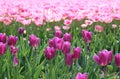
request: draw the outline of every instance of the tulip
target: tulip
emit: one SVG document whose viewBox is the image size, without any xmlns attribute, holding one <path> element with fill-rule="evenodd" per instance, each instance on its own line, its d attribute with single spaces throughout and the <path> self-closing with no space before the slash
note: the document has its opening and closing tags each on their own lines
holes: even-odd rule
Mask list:
<svg viewBox="0 0 120 79">
<path fill-rule="evenodd" d="M 73 58 L 78 59 L 80 57 L 81 49 L 78 47 L 77 47 L 73 49 Z"/>
<path fill-rule="evenodd" d="M 73 61 L 73 55 L 69 53 L 68 52 L 65 56 L 65 64 L 69 66 L 72 65 Z"/>
<path fill-rule="evenodd" d="M 55 34 L 55 36 L 61 38 L 62 36 L 62 31 L 58 30 L 60 31 L 56 31 Z"/>
<path fill-rule="evenodd" d="M 85 30 L 82 30 L 82 36 L 85 42 L 86 44 L 87 42 L 87 44 L 91 42 L 92 38 L 92 32 L 89 32 Z"/>
<path fill-rule="evenodd" d="M 78 73 L 75 79 L 88 79 L 88 77 L 87 73 L 83 73 L 83 74 L 79 72 Z"/>
<path fill-rule="evenodd" d="M 53 57 L 54 59 L 54 57 L 56 53 L 56 49 L 55 51 L 54 47 L 48 47 L 50 46 L 46 47 L 45 51 L 44 52 L 46 59 L 51 60 Z"/>
<path fill-rule="evenodd" d="M 5 53 L 6 49 L 6 44 L 5 44 L 2 42 L 0 42 L 0 55 L 3 55 Z"/>
<path fill-rule="evenodd" d="M 24 28 L 22 27 L 21 26 L 18 30 L 19 35 L 20 34 L 23 34 L 24 32 Z"/>
<path fill-rule="evenodd" d="M 49 39 L 48 43 L 49 41 L 49 45 L 50 47 L 54 47 L 55 49 L 55 44 L 54 37 L 53 39 Z"/>
<path fill-rule="evenodd" d="M 71 53 L 70 52 L 70 46 L 71 46 L 70 42 L 66 41 L 67 42 L 64 42 L 62 46 L 62 50 L 63 54 Z"/>
<path fill-rule="evenodd" d="M 15 67 L 18 66 L 19 61 L 18 60 L 15 55 L 13 61 Z"/>
<path fill-rule="evenodd" d="M 120 53 L 119 53 L 115 55 L 115 63 L 117 67 L 120 67 Z"/>
<path fill-rule="evenodd" d="M 19 49 L 14 46 L 10 46 L 10 52 L 14 55 L 16 55 L 18 51 L 18 50 Z"/>
<path fill-rule="evenodd" d="M 18 38 L 19 37 L 15 36 L 10 35 L 8 38 L 8 44 L 9 46 L 13 45 L 13 47 L 16 43 L 18 39 Z"/>
<path fill-rule="evenodd" d="M 95 31 L 100 32 L 102 32 L 104 28 L 102 26 L 98 25 L 95 26 Z"/>
<path fill-rule="evenodd" d="M 65 21 L 64 19 L 64 24 L 66 25 L 70 25 L 72 22 L 72 20 L 70 20 L 66 19 Z"/>
<path fill-rule="evenodd" d="M 54 37 L 55 48 L 59 50 L 62 50 L 62 46 L 64 41 L 62 38 Z"/>
<path fill-rule="evenodd" d="M 33 34 L 32 33 L 29 37 L 29 41 L 31 46 L 33 47 L 37 47 L 39 45 L 40 41 L 40 39 Z"/>
<path fill-rule="evenodd" d="M 99 55 L 94 55 L 93 58 L 95 62 L 101 66 L 105 66 L 109 64 L 110 62 L 111 64 L 112 58 L 112 51 L 109 51 L 105 49 L 101 51 L 97 54 Z"/>
<path fill-rule="evenodd" d="M 64 41 L 67 41 L 71 42 L 72 38 L 71 34 L 67 33 L 65 33 L 63 37 Z"/>
<path fill-rule="evenodd" d="M 6 41 L 6 34 L 4 33 L 0 33 L 0 42 L 1 42 L 5 43 Z"/>
</svg>

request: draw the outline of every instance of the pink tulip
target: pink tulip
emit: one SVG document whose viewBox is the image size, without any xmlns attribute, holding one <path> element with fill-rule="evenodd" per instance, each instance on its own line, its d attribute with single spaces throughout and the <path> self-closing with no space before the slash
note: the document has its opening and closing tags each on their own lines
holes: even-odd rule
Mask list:
<svg viewBox="0 0 120 79">
<path fill-rule="evenodd" d="M 67 26 L 71 24 L 72 22 L 72 20 L 70 20 L 66 19 L 65 21 L 64 19 L 64 24 Z"/>
<path fill-rule="evenodd" d="M 62 36 L 62 31 L 58 30 L 60 31 L 56 31 L 55 34 L 55 36 L 61 38 Z"/>
<path fill-rule="evenodd" d="M 5 53 L 6 49 L 6 44 L 5 44 L 2 42 L 0 42 L 0 55 L 3 55 Z"/>
<path fill-rule="evenodd" d="M 19 37 L 10 35 L 8 38 L 8 44 L 9 46 L 13 45 L 14 46 L 17 42 L 18 38 Z"/>
<path fill-rule="evenodd" d="M 72 39 L 72 35 L 68 33 L 65 33 L 63 37 L 64 41 L 69 41 L 70 43 Z"/>
<path fill-rule="evenodd" d="M 88 77 L 87 73 L 83 73 L 83 74 L 79 72 L 77 73 L 79 74 L 77 74 L 75 79 L 88 79 Z"/>
<path fill-rule="evenodd" d="M 71 46 L 70 42 L 66 41 L 67 42 L 64 42 L 62 46 L 62 50 L 63 54 L 71 53 L 70 52 L 70 46 Z"/>
<path fill-rule="evenodd" d="M 55 31 L 59 31 L 61 29 L 60 26 L 54 26 L 54 29 Z"/>
<path fill-rule="evenodd" d="M 20 34 L 23 34 L 24 32 L 24 28 L 22 27 L 21 26 L 18 30 L 19 35 Z"/>
<path fill-rule="evenodd" d="M 115 55 L 115 63 L 117 67 L 120 67 L 120 53 L 119 53 Z"/>
<path fill-rule="evenodd" d="M 64 40 L 62 38 L 54 37 L 55 48 L 59 50 L 62 50 L 62 46 L 64 42 Z"/>
<path fill-rule="evenodd" d="M 77 47 L 73 49 L 73 58 L 78 59 L 80 57 L 81 51 L 80 47 Z"/>
<path fill-rule="evenodd" d="M 19 49 L 14 46 L 10 46 L 10 52 L 14 55 L 16 55 L 18 51 L 18 50 Z"/>
<path fill-rule="evenodd" d="M 16 57 L 15 55 L 13 61 L 15 67 L 18 66 L 19 62 L 19 61 Z"/>
<path fill-rule="evenodd" d="M 6 34 L 4 33 L 0 33 L 0 42 L 1 42 L 5 43 L 6 41 Z"/>
<path fill-rule="evenodd" d="M 95 27 L 95 31 L 98 32 L 102 32 L 104 28 L 101 26 L 100 25 L 96 25 Z"/>
<path fill-rule="evenodd" d="M 99 55 L 94 55 L 93 58 L 95 62 L 101 66 L 105 66 L 109 64 L 110 62 L 111 64 L 112 58 L 112 51 L 109 51 L 105 49 L 101 51 L 97 54 Z"/>
<path fill-rule="evenodd" d="M 71 66 L 73 62 L 73 59 L 72 54 L 68 53 L 65 55 L 65 64 L 69 66 Z"/>
<path fill-rule="evenodd" d="M 44 52 L 46 59 L 51 60 L 53 57 L 54 59 L 54 57 L 56 53 L 56 49 L 55 51 L 54 47 L 48 47 L 50 46 L 46 47 L 45 51 Z"/>
<path fill-rule="evenodd" d="M 70 28 L 70 26 L 63 26 L 61 27 L 65 30 L 69 30 Z"/>
<path fill-rule="evenodd" d="M 32 33 L 29 37 L 29 41 L 31 46 L 33 47 L 37 47 L 39 45 L 40 41 L 40 39 L 33 34 Z"/>
<path fill-rule="evenodd" d="M 88 32 L 87 30 L 82 30 L 82 36 L 84 40 L 84 42 L 88 44 L 89 43 L 91 42 L 92 38 L 92 32 Z"/>
</svg>

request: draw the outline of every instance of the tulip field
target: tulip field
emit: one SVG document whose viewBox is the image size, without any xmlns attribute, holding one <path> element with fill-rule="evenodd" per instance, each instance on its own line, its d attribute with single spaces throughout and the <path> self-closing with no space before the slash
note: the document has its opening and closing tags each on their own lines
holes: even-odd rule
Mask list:
<svg viewBox="0 0 120 79">
<path fill-rule="evenodd" d="M 0 0 L 0 79 L 120 79 L 120 0 Z"/>
</svg>

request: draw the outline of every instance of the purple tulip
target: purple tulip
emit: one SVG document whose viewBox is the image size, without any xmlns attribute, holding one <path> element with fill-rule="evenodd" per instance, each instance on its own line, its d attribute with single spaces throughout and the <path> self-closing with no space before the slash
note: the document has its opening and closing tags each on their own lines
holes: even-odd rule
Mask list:
<svg viewBox="0 0 120 79">
<path fill-rule="evenodd" d="M 112 60 L 112 51 L 109 51 L 105 49 L 101 51 L 97 54 L 99 55 L 94 55 L 93 58 L 95 62 L 101 66 L 105 66 L 109 64 Z"/>
<path fill-rule="evenodd" d="M 3 55 L 5 53 L 6 49 L 6 44 L 5 44 L 2 42 L 0 42 L 0 55 Z"/>
<path fill-rule="evenodd" d="M 58 30 L 60 31 L 56 31 L 55 34 L 56 37 L 61 38 L 62 36 L 62 31 Z"/>
<path fill-rule="evenodd" d="M 18 39 L 18 38 L 19 37 L 15 36 L 10 35 L 8 38 L 8 44 L 9 46 L 13 45 L 13 47 L 16 43 Z"/>
<path fill-rule="evenodd" d="M 55 47 L 55 42 L 53 37 L 52 39 L 49 39 L 48 43 L 49 41 L 49 46 L 52 47 L 56 48 Z"/>
<path fill-rule="evenodd" d="M 19 35 L 20 34 L 23 34 L 24 32 L 24 28 L 22 27 L 21 26 L 18 30 Z"/>
<path fill-rule="evenodd" d="M 62 38 L 55 37 L 54 40 L 55 44 L 55 48 L 59 50 L 62 50 L 62 46 L 64 41 Z"/>
<path fill-rule="evenodd" d="M 32 33 L 29 37 L 29 41 L 31 46 L 33 47 L 37 47 L 39 45 L 40 41 L 40 39 L 33 34 Z"/>
<path fill-rule="evenodd" d="M 65 55 L 65 64 L 69 66 L 72 65 L 73 61 L 73 55 L 69 53 Z"/>
<path fill-rule="evenodd" d="M 65 54 L 70 53 L 70 49 L 71 45 L 70 42 L 67 41 L 63 43 L 62 48 L 62 52 Z"/>
<path fill-rule="evenodd" d="M 120 67 L 120 53 L 119 53 L 115 55 L 115 63 L 117 67 Z"/>
<path fill-rule="evenodd" d="M 87 42 L 87 44 L 91 42 L 92 38 L 92 32 L 88 32 L 87 30 L 82 30 L 82 36 L 85 42 L 86 44 Z"/>
<path fill-rule="evenodd" d="M 5 43 L 6 41 L 6 34 L 4 33 L 0 33 L 0 42 L 1 42 Z"/>
<path fill-rule="evenodd" d="M 77 73 L 79 74 L 77 74 L 75 79 L 88 79 L 88 77 L 87 73 L 83 73 L 83 74 L 79 72 Z"/>
<path fill-rule="evenodd" d="M 16 57 L 15 55 L 13 61 L 15 67 L 18 66 L 19 61 Z"/>
<path fill-rule="evenodd" d="M 10 52 L 14 55 L 16 55 L 18 51 L 18 50 L 19 49 L 14 46 L 10 46 Z"/>
<path fill-rule="evenodd" d="M 64 41 L 67 41 L 71 42 L 72 38 L 71 34 L 67 33 L 65 33 L 63 37 Z"/>
<path fill-rule="evenodd" d="M 77 47 L 73 49 L 73 58 L 78 59 L 80 56 L 81 51 L 80 47 Z"/>
<path fill-rule="evenodd" d="M 51 60 L 53 57 L 54 59 L 54 57 L 56 53 L 56 49 L 55 51 L 54 47 L 48 47 L 50 46 L 46 47 L 45 51 L 44 52 L 46 59 Z"/>
</svg>

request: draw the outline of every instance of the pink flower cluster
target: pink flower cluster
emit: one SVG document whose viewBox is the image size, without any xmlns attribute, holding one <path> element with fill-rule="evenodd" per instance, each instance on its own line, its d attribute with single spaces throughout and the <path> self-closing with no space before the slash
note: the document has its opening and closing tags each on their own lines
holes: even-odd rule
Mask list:
<svg viewBox="0 0 120 79">
<path fill-rule="evenodd" d="M 68 65 L 72 65 L 74 59 L 78 59 L 80 57 L 81 51 L 80 47 L 77 47 L 73 49 L 72 53 L 70 53 L 71 48 L 71 44 L 72 38 L 71 34 L 67 33 L 66 32 L 62 38 L 62 33 L 60 30 L 55 32 L 55 37 L 51 39 L 49 39 L 48 43 L 49 41 L 49 46 L 46 47 L 44 52 L 46 59 L 50 60 L 53 59 L 56 54 L 57 50 L 63 51 L 62 52 L 65 56 L 65 63 Z"/>
<path fill-rule="evenodd" d="M 120 0 L 73 0 L 53 0 L 55 1 L 47 0 L 13 0 L 15 1 L 9 0 L 0 0 L 0 22 L 2 22 L 6 24 L 7 25 L 11 24 L 13 20 L 22 23 L 24 25 L 28 25 L 32 22 L 36 24 L 38 26 L 40 26 L 44 24 L 43 21 L 48 22 L 58 21 L 70 18 L 70 21 L 68 20 L 65 21 L 65 25 L 69 25 L 69 23 L 73 20 L 81 20 L 85 18 L 90 20 L 85 21 L 85 24 L 90 25 L 91 25 L 92 22 L 96 22 L 97 21 L 109 23 L 113 21 L 111 20 L 120 20 L 120 4 L 119 2 Z"/>
</svg>

